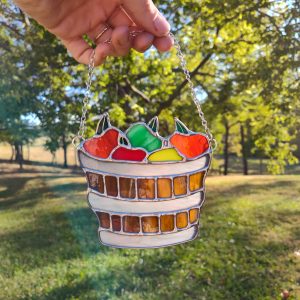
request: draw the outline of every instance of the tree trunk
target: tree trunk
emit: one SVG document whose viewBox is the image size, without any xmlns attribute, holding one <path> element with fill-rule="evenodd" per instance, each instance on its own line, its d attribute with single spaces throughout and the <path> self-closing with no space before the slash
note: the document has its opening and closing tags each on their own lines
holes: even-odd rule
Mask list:
<svg viewBox="0 0 300 300">
<path fill-rule="evenodd" d="M 229 130 L 230 128 L 228 124 L 227 120 L 225 120 L 225 125 L 224 123 L 225 128 L 224 145 L 224 168 L 223 175 L 227 175 L 228 173 L 229 155 Z"/>
<path fill-rule="evenodd" d="M 27 147 L 28 157 L 27 155 L 27 160 L 30 161 L 30 147 L 28 143 Z"/>
<path fill-rule="evenodd" d="M 248 164 L 247 157 L 247 146 L 245 140 L 244 126 L 241 123 L 240 125 L 240 131 L 241 139 L 242 153 L 243 169 L 243 173 L 244 175 L 248 175 Z"/>
<path fill-rule="evenodd" d="M 62 140 L 63 145 L 64 159 L 64 165 L 63 163 L 64 168 L 67 168 L 68 167 L 67 158 L 67 147 L 66 138 L 64 134 L 63 133 Z"/>
<path fill-rule="evenodd" d="M 11 153 L 10 162 L 12 163 L 15 157 L 15 149 L 14 145 L 11 144 Z"/>
<path fill-rule="evenodd" d="M 19 169 L 22 170 L 23 170 L 23 150 L 22 152 L 23 148 L 22 145 L 17 142 L 15 142 L 15 146 L 16 162 L 20 163 L 19 164 Z"/>
<path fill-rule="evenodd" d="M 264 159 L 260 158 L 260 175 L 264 174 L 263 173 L 263 160 Z"/>
</svg>

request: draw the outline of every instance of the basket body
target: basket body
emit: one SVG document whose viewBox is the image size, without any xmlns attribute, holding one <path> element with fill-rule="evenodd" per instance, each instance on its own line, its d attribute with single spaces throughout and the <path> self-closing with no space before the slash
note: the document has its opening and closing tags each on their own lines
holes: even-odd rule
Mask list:
<svg viewBox="0 0 300 300">
<path fill-rule="evenodd" d="M 147 124 L 139 122 L 131 125 L 125 133 L 110 125 L 108 115 L 104 114 L 100 120 L 95 136 L 81 143 L 78 148 L 78 155 L 80 164 L 86 175 L 88 186 L 88 201 L 89 205 L 96 215 L 99 221 L 99 227 L 98 232 L 100 241 L 107 246 L 126 248 L 157 248 L 182 243 L 194 239 L 198 232 L 200 209 L 205 197 L 205 179 L 211 160 L 211 150 L 206 135 L 189 131 L 184 124 L 176 119 L 176 130 L 171 136 L 164 138 L 158 134 L 158 119 L 154 118 Z"/>
<path fill-rule="evenodd" d="M 99 238 L 102 243 L 109 246 L 125 248 L 151 248 L 162 247 L 190 241 L 197 236 L 200 211 L 205 195 L 205 178 L 211 159 L 211 153 L 208 151 L 196 159 L 188 162 L 144 164 L 106 161 L 99 161 L 84 150 L 82 145 L 78 151 L 80 163 L 86 175 L 88 186 L 88 203 L 99 219 Z"/>
</svg>

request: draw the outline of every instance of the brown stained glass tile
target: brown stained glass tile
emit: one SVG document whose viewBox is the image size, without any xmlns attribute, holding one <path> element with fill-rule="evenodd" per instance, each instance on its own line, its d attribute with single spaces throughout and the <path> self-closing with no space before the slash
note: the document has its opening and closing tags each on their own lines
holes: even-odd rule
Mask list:
<svg viewBox="0 0 300 300">
<path fill-rule="evenodd" d="M 154 199 L 155 197 L 155 180 L 153 179 L 139 179 L 137 180 L 138 198 L 141 199 Z"/>
<path fill-rule="evenodd" d="M 193 208 L 195 209 L 191 209 L 189 212 L 189 217 L 190 223 L 194 223 L 198 221 L 199 209 L 197 208 Z"/>
<path fill-rule="evenodd" d="M 161 198 L 168 198 L 172 197 L 172 188 L 171 179 L 167 178 L 159 178 L 158 180 L 157 178 L 157 183 L 158 197 Z"/>
<path fill-rule="evenodd" d="M 164 232 L 173 231 L 174 229 L 174 215 L 162 215 L 160 218 L 160 223 L 161 231 Z"/>
<path fill-rule="evenodd" d="M 103 194 L 104 192 L 104 186 L 103 177 L 102 175 L 88 172 L 87 175 L 88 180 L 89 184 L 89 186 L 93 189 L 94 189 Z"/>
<path fill-rule="evenodd" d="M 123 228 L 124 232 L 134 233 L 138 233 L 140 230 L 140 224 L 139 217 L 133 216 L 124 216 L 123 219 Z"/>
<path fill-rule="evenodd" d="M 113 176 L 105 176 L 105 180 L 106 190 L 108 196 L 112 196 L 114 197 L 118 196 L 118 191 L 117 178 Z"/>
<path fill-rule="evenodd" d="M 94 189 L 97 189 L 98 181 L 98 174 L 87 172 L 89 173 L 85 173 L 87 174 L 87 178 L 89 183 L 89 186 Z"/>
<path fill-rule="evenodd" d="M 102 194 L 104 193 L 104 184 L 103 177 L 102 175 L 98 175 L 98 192 Z"/>
<path fill-rule="evenodd" d="M 100 224 L 101 227 L 104 228 L 110 228 L 110 217 L 108 213 L 100 212 L 97 211 L 96 213 L 98 217 Z"/>
<path fill-rule="evenodd" d="M 112 218 L 112 230 L 115 231 L 120 231 L 121 229 L 121 217 L 117 215 L 112 215 L 111 220 Z"/>
<path fill-rule="evenodd" d="M 150 216 L 146 217 L 142 217 L 142 228 L 143 232 L 148 233 L 154 233 L 159 231 L 159 228 L 158 217 L 154 216 Z"/>
<path fill-rule="evenodd" d="M 174 189 L 174 196 L 183 195 L 187 194 L 187 177 L 185 176 L 178 176 L 180 177 L 176 177 L 173 179 Z"/>
<path fill-rule="evenodd" d="M 125 178 L 121 177 L 120 179 L 119 177 L 119 182 L 120 196 L 124 198 L 135 198 L 135 179 L 129 178 Z"/>
<path fill-rule="evenodd" d="M 199 172 L 194 174 L 193 174 L 189 176 L 189 185 L 190 191 L 195 191 L 200 189 L 201 187 L 202 189 L 203 184 L 204 172 Z"/>
<path fill-rule="evenodd" d="M 176 224 L 177 228 L 181 229 L 187 227 L 188 223 L 188 217 L 187 212 L 180 212 L 182 213 L 177 213 L 176 216 Z"/>
</svg>

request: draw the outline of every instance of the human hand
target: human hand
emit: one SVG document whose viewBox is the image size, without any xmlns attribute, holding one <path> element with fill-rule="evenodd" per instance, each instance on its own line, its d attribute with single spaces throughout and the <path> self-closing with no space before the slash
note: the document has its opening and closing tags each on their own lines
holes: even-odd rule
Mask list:
<svg viewBox="0 0 300 300">
<path fill-rule="evenodd" d="M 125 56 L 132 47 L 140 52 L 146 51 L 152 44 L 160 51 L 167 51 L 172 47 L 173 41 L 168 34 L 170 26 L 166 20 L 159 12 L 151 0 L 15 0 L 16 4 L 33 18 L 47 29 L 58 37 L 77 61 L 81 63 L 88 64 L 91 54 L 93 50 L 83 38 L 83 35 L 87 34 L 91 40 L 95 41 L 96 45 L 95 52 L 95 65 L 101 64 L 107 56 Z M 129 34 L 132 32 L 139 31 L 138 35 Z"/>
</svg>

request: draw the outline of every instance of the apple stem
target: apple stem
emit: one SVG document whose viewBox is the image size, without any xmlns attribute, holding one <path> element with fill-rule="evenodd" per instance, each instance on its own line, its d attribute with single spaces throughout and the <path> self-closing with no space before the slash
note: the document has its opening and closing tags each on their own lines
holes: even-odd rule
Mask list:
<svg viewBox="0 0 300 300">
<path fill-rule="evenodd" d="M 129 145 L 127 139 L 124 137 L 120 137 L 120 144 L 123 145 L 127 145 L 128 146 Z"/>
<path fill-rule="evenodd" d="M 96 133 L 98 135 L 99 135 L 103 132 L 108 128 L 111 126 L 109 118 L 109 115 L 106 113 L 105 113 L 100 116 L 100 119 L 97 126 Z"/>
<path fill-rule="evenodd" d="M 189 130 L 186 125 L 177 118 L 175 118 L 175 120 L 176 130 L 181 133 L 188 134 L 189 132 Z"/>
<path fill-rule="evenodd" d="M 159 125 L 158 118 L 157 116 L 153 118 L 148 122 L 148 126 L 152 129 L 153 132 L 157 132 L 158 130 Z"/>
</svg>

